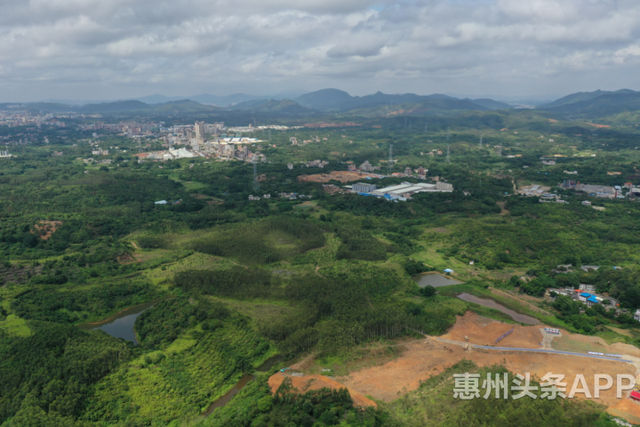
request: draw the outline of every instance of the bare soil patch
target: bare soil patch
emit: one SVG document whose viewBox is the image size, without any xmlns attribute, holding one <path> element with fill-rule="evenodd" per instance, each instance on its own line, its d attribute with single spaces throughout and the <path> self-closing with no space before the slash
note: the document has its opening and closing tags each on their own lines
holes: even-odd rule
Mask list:
<svg viewBox="0 0 640 427">
<path fill-rule="evenodd" d="M 466 341 L 465 337 L 467 337 L 469 343 L 487 346 L 491 346 L 496 345 L 502 347 L 527 348 L 540 348 L 543 336 L 540 332 L 540 325 L 529 326 L 525 327 L 517 325 L 500 322 L 480 316 L 475 313 L 468 312 L 463 316 L 458 316 L 455 325 L 441 338 L 458 341 Z M 515 329 L 512 333 L 495 345 L 495 340 L 511 329 Z"/>
<path fill-rule="evenodd" d="M 593 392 L 595 374 L 624 374 L 637 375 L 637 367 L 640 363 L 640 350 L 630 345 L 619 343 L 608 345 L 600 338 L 579 335 L 561 331 L 562 335 L 550 340 L 553 348 L 563 347 L 566 351 L 579 352 L 595 351 L 624 355 L 634 363 L 589 358 L 570 355 L 519 352 L 506 350 L 488 350 L 471 347 L 465 351 L 466 336 L 469 344 L 493 345 L 496 338 L 513 327 L 513 333 L 498 343 L 498 347 L 541 348 L 543 340 L 542 325 L 524 327 L 519 325 L 506 324 L 469 312 L 458 318 L 455 325 L 445 336 L 402 342 L 404 352 L 393 359 L 374 366 L 368 366 L 340 377 L 330 383 L 332 387 L 347 386 L 352 396 L 365 395 L 388 402 L 418 388 L 421 382 L 442 372 L 463 359 L 471 360 L 480 367 L 503 365 L 512 372 L 522 374 L 529 373 L 538 380 L 548 373 L 564 374 L 569 391 L 577 374 L 583 374 L 589 388 Z M 609 390 L 602 391 L 599 399 L 591 399 L 609 407 L 608 411 L 614 415 L 623 417 L 632 422 L 640 422 L 640 405 L 625 398 L 617 400 L 615 387 Z M 311 355 L 292 367 L 300 371 L 308 370 L 312 364 Z M 285 375 L 276 374 L 268 381 L 273 391 L 277 390 Z M 323 376 L 292 377 L 298 387 L 307 387 L 308 380 Z M 315 387 L 327 386 L 322 382 L 317 382 Z M 580 393 L 576 398 L 585 398 Z"/>
<path fill-rule="evenodd" d="M 320 375 L 312 375 L 300 377 L 293 377 L 284 373 L 277 373 L 269 378 L 268 383 L 273 394 L 286 378 L 290 378 L 292 382 L 292 385 L 298 393 L 304 393 L 311 390 L 317 390 L 323 388 L 330 388 L 338 390 L 344 388 L 344 385 L 328 377 Z M 353 400 L 355 406 L 366 407 L 377 407 L 376 403 L 366 397 L 360 393 L 347 387 L 348 390 Z"/>
<path fill-rule="evenodd" d="M 362 173 L 346 171 L 333 171 L 327 174 L 302 175 L 297 177 L 298 180 L 304 182 L 317 182 L 324 183 L 328 182 L 332 180 L 338 181 L 344 183 L 361 180 L 367 177 L 375 177 L 375 175 L 371 174 Z"/>
<path fill-rule="evenodd" d="M 577 374 L 583 374 L 591 390 L 593 390 L 593 374 L 606 374 L 615 375 L 621 373 L 635 375 L 636 368 L 631 364 L 613 361 L 590 359 L 575 356 L 472 349 L 465 351 L 462 347 L 429 340 L 408 345 L 408 350 L 396 360 L 377 367 L 367 368 L 338 379 L 346 386 L 366 395 L 385 401 L 391 401 L 408 392 L 417 389 L 421 382 L 441 372 L 463 359 L 473 360 L 480 367 L 503 365 L 514 373 L 529 373 L 539 379 L 549 372 L 564 374 L 569 387 Z M 616 399 L 615 390 L 610 390 L 601 393 L 601 398 L 595 400 L 606 405 L 616 405 L 621 402 Z"/>
<path fill-rule="evenodd" d="M 38 233 L 39 237 L 44 240 L 48 240 L 57 230 L 63 223 L 62 221 L 58 221 L 40 220 L 34 226 Z"/>
<path fill-rule="evenodd" d="M 501 210 L 500 215 L 505 215 L 510 214 L 510 211 L 505 209 L 504 206 L 505 206 L 505 202 L 496 202 L 499 207 L 500 205 Z"/>
</svg>

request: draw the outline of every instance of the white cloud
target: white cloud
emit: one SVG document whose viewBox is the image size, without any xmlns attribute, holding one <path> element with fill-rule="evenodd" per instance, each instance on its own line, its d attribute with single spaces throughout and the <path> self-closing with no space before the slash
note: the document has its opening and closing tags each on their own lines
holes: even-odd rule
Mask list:
<svg viewBox="0 0 640 427">
<path fill-rule="evenodd" d="M 426 93 L 466 91 L 504 94 L 529 88 L 530 92 L 589 90 L 606 85 L 608 73 L 616 73 L 618 85 L 629 87 L 637 86 L 636 69 L 640 53 L 640 4 L 631 0 L 382 0 L 308 0 L 303 2 L 287 0 L 4 0 L 0 19 L 0 90 L 13 100 L 49 97 L 86 97 L 89 90 L 96 97 L 119 97 L 161 92 L 188 94 L 208 91 L 222 93 L 241 91 L 263 93 L 336 87 L 360 94 L 377 91 Z"/>
</svg>

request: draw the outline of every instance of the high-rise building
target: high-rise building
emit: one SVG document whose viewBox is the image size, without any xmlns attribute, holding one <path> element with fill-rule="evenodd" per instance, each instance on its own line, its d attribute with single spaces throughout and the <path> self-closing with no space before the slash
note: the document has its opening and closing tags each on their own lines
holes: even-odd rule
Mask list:
<svg viewBox="0 0 640 427">
<path fill-rule="evenodd" d="M 195 127 L 196 139 L 199 141 L 203 141 L 205 136 L 205 123 L 203 122 L 197 122 L 195 123 Z"/>
</svg>

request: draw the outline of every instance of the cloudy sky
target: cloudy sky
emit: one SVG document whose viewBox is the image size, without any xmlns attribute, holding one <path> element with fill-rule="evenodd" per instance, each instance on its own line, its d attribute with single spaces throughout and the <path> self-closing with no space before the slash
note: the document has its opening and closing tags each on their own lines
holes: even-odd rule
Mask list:
<svg viewBox="0 0 640 427">
<path fill-rule="evenodd" d="M 0 101 L 31 101 L 52 98 L 75 99 L 111 99 L 136 97 L 160 93 L 171 96 L 207 93 L 223 95 L 239 92 L 255 94 L 300 93 L 333 86 L 358 96 L 380 91 L 388 93 L 452 93 L 470 95 L 530 96 L 563 95 L 577 91 L 628 89 L 640 90 L 640 1 L 634 0 L 287 0 L 1 0 L 0 5 Z"/>
</svg>

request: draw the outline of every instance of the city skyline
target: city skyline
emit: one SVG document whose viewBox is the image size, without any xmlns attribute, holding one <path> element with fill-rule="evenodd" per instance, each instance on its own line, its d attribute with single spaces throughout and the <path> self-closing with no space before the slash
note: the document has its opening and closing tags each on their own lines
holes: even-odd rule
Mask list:
<svg viewBox="0 0 640 427">
<path fill-rule="evenodd" d="M 169 96 L 186 96 L 203 93 L 226 95 L 236 93 L 269 96 L 278 93 L 304 93 L 326 88 L 342 89 L 353 95 L 365 95 L 378 90 L 387 93 L 448 93 L 474 96 L 555 98 L 578 91 L 640 89 L 636 76 L 640 58 L 640 5 L 629 0 L 538 0 L 527 2 L 508 0 L 467 1 L 463 0 L 404 1 L 384 0 L 327 1 L 243 0 L 237 2 L 189 0 L 179 1 L 118 0 L 107 2 L 92 0 L 59 0 L 51 2 L 31 1 L 5 6 L 0 21 L 0 88 L 3 102 L 29 102 L 50 99 L 85 99 L 89 101 L 129 99 L 160 93 Z"/>
</svg>

